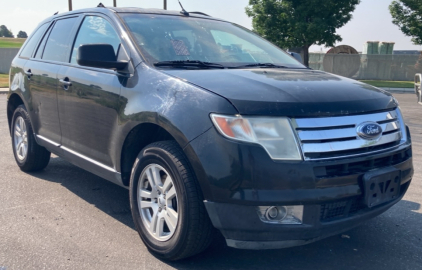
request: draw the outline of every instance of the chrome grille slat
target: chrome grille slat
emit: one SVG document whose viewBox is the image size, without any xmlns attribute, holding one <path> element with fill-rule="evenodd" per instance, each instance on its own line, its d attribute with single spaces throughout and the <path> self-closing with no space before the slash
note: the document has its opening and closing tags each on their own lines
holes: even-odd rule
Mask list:
<svg viewBox="0 0 422 270">
<path fill-rule="evenodd" d="M 315 143 L 307 143 L 303 144 L 303 153 L 320 153 L 341 151 L 358 149 L 359 148 L 364 148 L 369 147 L 376 146 L 389 143 L 400 140 L 401 138 L 401 132 L 400 131 L 383 136 L 379 140 L 373 141 L 368 141 L 361 139 L 351 140 L 339 142 Z"/>
<path fill-rule="evenodd" d="M 402 143 L 406 140 L 404 123 L 398 109 L 392 111 L 386 112 L 363 115 L 341 116 L 318 118 L 308 118 L 292 119 L 292 125 L 295 129 L 298 137 L 305 160 L 314 160 L 332 158 L 338 158 L 366 154 L 373 152 L 377 152 L 394 147 Z M 366 140 L 360 137 L 357 132 L 357 127 L 366 122 L 378 122 L 382 129 L 382 136 L 374 140 Z"/>
<path fill-rule="evenodd" d="M 399 130 L 400 128 L 400 124 L 397 120 L 396 122 L 392 122 L 387 124 L 383 124 L 381 125 L 383 128 L 383 133 L 395 130 Z"/>
<path fill-rule="evenodd" d="M 307 130 L 301 131 L 303 130 L 297 130 L 300 141 L 304 141 L 320 140 L 337 139 L 348 138 L 353 137 L 357 138 L 356 128 L 344 128 L 346 129 L 340 128 L 342 129 L 319 130 L 314 131 L 312 130 L 307 131 Z M 400 124 L 396 121 L 389 123 L 385 124 L 381 124 L 383 132 L 388 132 L 400 129 Z"/>
<path fill-rule="evenodd" d="M 318 118 L 294 119 L 294 124 L 299 128 L 313 128 L 336 127 L 354 125 L 367 121 L 379 122 L 387 120 L 397 119 L 397 114 L 394 110 L 389 112 L 385 112 L 368 115 L 344 116 L 330 117 Z"/>
</svg>

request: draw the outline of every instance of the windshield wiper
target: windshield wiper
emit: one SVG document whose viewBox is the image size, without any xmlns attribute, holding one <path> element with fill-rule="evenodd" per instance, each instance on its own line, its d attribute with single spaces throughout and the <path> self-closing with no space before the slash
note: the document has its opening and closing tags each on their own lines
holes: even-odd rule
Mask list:
<svg viewBox="0 0 422 270">
<path fill-rule="evenodd" d="M 270 63 L 255 63 L 253 64 L 248 64 L 239 66 L 231 67 L 229 68 L 240 68 L 255 67 L 272 68 L 290 68 L 286 66 L 277 65 Z"/>
<path fill-rule="evenodd" d="M 197 60 L 176 60 L 174 61 L 163 61 L 155 63 L 154 64 L 155 66 L 160 67 L 170 66 L 173 67 L 188 67 L 207 68 L 212 68 L 223 69 L 227 67 L 217 63 L 205 62 Z"/>
</svg>

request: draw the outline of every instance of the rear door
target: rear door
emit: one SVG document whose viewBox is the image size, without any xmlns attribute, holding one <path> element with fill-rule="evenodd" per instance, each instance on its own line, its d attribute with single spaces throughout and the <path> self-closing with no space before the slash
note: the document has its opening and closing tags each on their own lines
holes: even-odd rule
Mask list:
<svg viewBox="0 0 422 270">
<path fill-rule="evenodd" d="M 35 133 L 42 139 L 54 142 L 58 144 L 61 139 L 61 131 L 57 103 L 57 91 L 58 83 L 57 74 L 62 63 L 68 59 L 70 54 L 71 40 L 70 35 L 77 29 L 74 29 L 80 17 L 66 17 L 68 18 L 59 19 L 52 23 L 49 29 L 45 34 L 34 55 L 25 65 L 25 70 L 29 79 L 31 116 L 33 123 Z"/>
<path fill-rule="evenodd" d="M 61 67 L 58 73 L 59 82 L 58 103 L 62 134 L 61 144 L 63 149 L 80 157 L 113 169 L 115 163 L 111 159 L 113 148 L 113 132 L 118 124 L 118 115 L 121 107 L 120 96 L 120 90 L 125 77 L 113 70 L 78 66 L 76 59 L 79 45 L 100 43 L 112 45 L 119 60 L 129 60 L 116 30 L 106 16 L 92 14 L 85 16 L 78 30 L 68 65 Z"/>
</svg>

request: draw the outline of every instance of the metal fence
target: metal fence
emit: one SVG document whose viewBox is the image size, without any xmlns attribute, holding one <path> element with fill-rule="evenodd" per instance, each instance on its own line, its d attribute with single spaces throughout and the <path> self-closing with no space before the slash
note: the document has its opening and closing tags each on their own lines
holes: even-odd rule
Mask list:
<svg viewBox="0 0 422 270">
<path fill-rule="evenodd" d="M 13 59 L 17 54 L 19 50 L 19 48 L 0 48 L 0 74 L 8 74 L 10 69 L 11 63 Z"/>
<path fill-rule="evenodd" d="M 382 80 L 405 81 L 413 81 L 416 73 L 422 73 L 422 55 L 366 55 L 362 54 L 356 55 L 336 54 L 338 55 L 328 54 L 310 53 L 310 67 L 317 70 L 321 70 L 350 78 L 362 80 Z"/>
<path fill-rule="evenodd" d="M 422 73 L 422 55 L 366 55 L 362 54 L 358 55 L 334 54 L 311 53 L 309 62 L 311 68 L 337 74 L 346 77 L 361 80 L 382 80 L 405 81 L 413 81 L 416 73 Z M 0 48 L 0 73 L 8 74 L 10 68 L 11 62 L 18 52 L 19 48 Z"/>
</svg>

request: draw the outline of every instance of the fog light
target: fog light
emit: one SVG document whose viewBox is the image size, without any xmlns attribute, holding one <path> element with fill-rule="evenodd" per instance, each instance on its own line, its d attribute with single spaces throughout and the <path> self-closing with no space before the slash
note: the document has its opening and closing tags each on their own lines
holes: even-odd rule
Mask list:
<svg viewBox="0 0 422 270">
<path fill-rule="evenodd" d="M 281 224 L 302 224 L 303 214 L 303 206 L 262 206 L 258 207 L 258 213 L 259 217 L 262 221 L 266 223 Z"/>
<path fill-rule="evenodd" d="M 266 215 L 267 219 L 272 220 L 270 219 L 274 219 L 276 218 L 278 214 L 278 210 L 277 207 L 271 207 L 266 210 Z"/>
<path fill-rule="evenodd" d="M 285 207 L 281 206 L 281 207 L 274 206 L 267 208 L 266 212 L 265 217 L 266 215 L 267 220 L 283 220 L 287 215 L 287 210 Z"/>
</svg>

